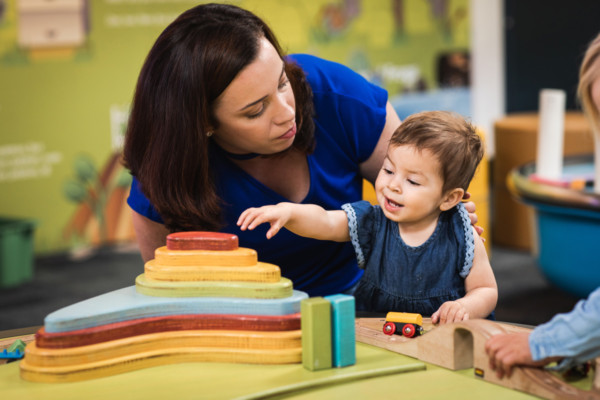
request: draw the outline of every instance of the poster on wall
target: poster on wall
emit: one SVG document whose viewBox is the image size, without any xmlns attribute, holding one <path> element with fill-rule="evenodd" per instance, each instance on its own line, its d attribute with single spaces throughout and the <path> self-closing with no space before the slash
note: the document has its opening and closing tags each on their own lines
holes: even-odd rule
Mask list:
<svg viewBox="0 0 600 400">
<path fill-rule="evenodd" d="M 0 194 L 0 217 L 21 218 L 36 221 L 35 252 L 39 255 L 68 251 L 73 252 L 93 246 L 134 242 L 130 211 L 126 203 L 131 178 L 120 162 L 120 151 L 137 76 L 146 55 L 159 33 L 183 11 L 203 2 L 184 0 L 70 0 L 52 1 L 30 0 L 0 0 Z M 388 91 L 390 101 L 402 119 L 417 111 L 436 109 L 452 110 L 468 116 L 470 112 L 469 72 L 469 0 L 239 0 L 228 2 L 255 12 L 272 27 L 286 51 L 309 53 L 345 64 Z"/>
</svg>

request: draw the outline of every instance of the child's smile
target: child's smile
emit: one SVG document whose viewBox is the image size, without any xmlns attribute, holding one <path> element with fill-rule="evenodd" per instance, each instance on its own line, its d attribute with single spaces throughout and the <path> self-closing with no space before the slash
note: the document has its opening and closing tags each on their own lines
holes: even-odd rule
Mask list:
<svg viewBox="0 0 600 400">
<path fill-rule="evenodd" d="M 388 211 L 393 212 L 402 207 L 404 206 L 401 204 L 399 204 L 386 197 L 385 206 L 386 209 L 388 209 Z"/>
</svg>

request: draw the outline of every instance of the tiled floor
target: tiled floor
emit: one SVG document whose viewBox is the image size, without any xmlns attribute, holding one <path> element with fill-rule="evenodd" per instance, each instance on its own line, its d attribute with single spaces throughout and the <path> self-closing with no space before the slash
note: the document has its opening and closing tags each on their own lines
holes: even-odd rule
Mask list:
<svg viewBox="0 0 600 400">
<path fill-rule="evenodd" d="M 36 260 L 34 277 L 33 281 L 14 288 L 0 288 L 0 331 L 42 325 L 44 317 L 51 312 L 79 301 L 133 284 L 136 276 L 143 272 L 143 264 L 136 248 L 128 247 L 103 248 L 87 258 L 76 260 L 65 256 L 45 257 Z M 496 276 L 499 288 L 499 301 L 496 311 L 497 320 L 533 325 L 545 322 L 557 313 L 570 311 L 578 299 L 550 285 L 539 271 L 533 258 L 529 253 L 496 247 L 492 247 L 491 260 Z"/>
</svg>

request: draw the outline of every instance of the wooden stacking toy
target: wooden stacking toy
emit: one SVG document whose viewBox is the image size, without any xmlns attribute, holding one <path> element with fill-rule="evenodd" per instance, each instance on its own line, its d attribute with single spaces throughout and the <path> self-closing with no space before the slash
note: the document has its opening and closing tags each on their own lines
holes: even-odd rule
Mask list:
<svg viewBox="0 0 600 400">
<path fill-rule="evenodd" d="M 35 340 L 26 347 L 24 360 L 20 362 L 21 377 L 29 381 L 46 382 L 68 382 L 95 378 L 158 365 L 192 361 L 269 364 L 300 363 L 302 359 L 301 302 L 309 298 L 306 293 L 294 290 L 291 280 L 282 277 L 278 266 L 258 261 L 256 250 L 238 247 L 238 239 L 235 235 L 211 232 L 180 232 L 167 235 L 166 246 L 156 249 L 154 259 L 146 263 L 144 273 L 137 277 L 135 285 L 104 294 L 61 309 L 48 315 Z"/>
</svg>

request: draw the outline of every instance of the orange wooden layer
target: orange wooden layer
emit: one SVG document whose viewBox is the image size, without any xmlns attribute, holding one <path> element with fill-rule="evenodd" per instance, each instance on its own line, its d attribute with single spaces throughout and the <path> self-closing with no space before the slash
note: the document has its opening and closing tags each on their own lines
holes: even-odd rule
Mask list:
<svg viewBox="0 0 600 400">
<path fill-rule="evenodd" d="M 216 232 L 192 231 L 186 231 L 184 232 L 178 232 L 167 235 L 166 242 L 167 249 L 172 250 L 234 250 L 238 248 L 238 238 L 236 235 L 232 234 Z"/>
<path fill-rule="evenodd" d="M 162 332 L 184 330 L 235 330 L 258 331 L 287 331 L 300 329 L 300 313 L 281 315 L 282 316 L 270 316 L 201 314 L 183 315 L 172 315 L 168 316 L 143 318 L 108 324 L 96 327 L 57 333 L 47 333 L 43 327 L 36 333 L 36 343 L 38 348 L 68 348 L 93 344 L 139 335 Z"/>
</svg>

